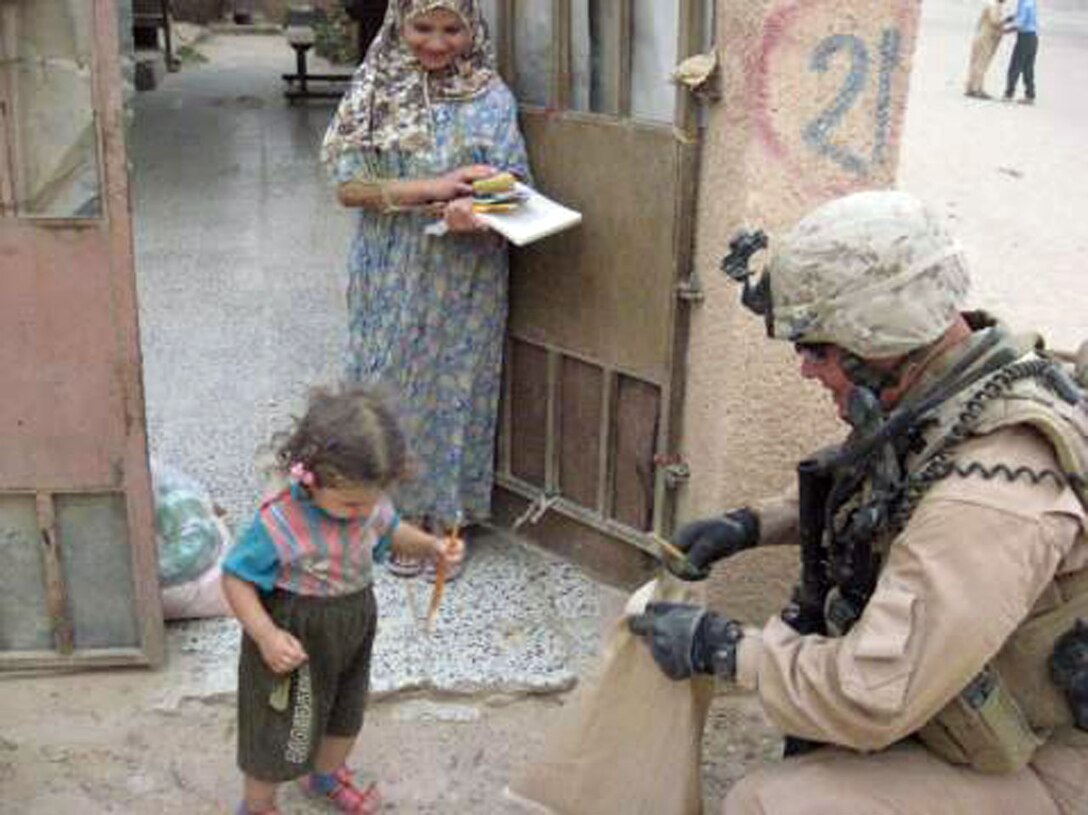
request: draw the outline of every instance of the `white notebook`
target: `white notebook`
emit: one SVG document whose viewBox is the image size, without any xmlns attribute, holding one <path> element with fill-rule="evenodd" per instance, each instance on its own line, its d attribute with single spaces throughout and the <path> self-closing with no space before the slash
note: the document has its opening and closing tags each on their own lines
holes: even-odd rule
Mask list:
<svg viewBox="0 0 1088 815">
<path fill-rule="evenodd" d="M 510 212 L 479 213 L 477 217 L 518 247 L 576 226 L 582 221 L 581 213 L 564 206 L 525 185 L 518 183 L 516 189 L 528 195 L 528 199 L 515 210 Z"/>
</svg>

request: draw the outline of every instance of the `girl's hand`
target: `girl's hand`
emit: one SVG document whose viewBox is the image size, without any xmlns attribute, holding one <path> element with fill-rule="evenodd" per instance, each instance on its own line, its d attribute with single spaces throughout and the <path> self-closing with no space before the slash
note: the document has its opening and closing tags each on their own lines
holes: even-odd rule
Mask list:
<svg viewBox="0 0 1088 815">
<path fill-rule="evenodd" d="M 274 674 L 287 674 L 309 659 L 302 646 L 296 638 L 284 629 L 274 628 L 271 632 L 256 642 L 266 664 Z"/>
<path fill-rule="evenodd" d="M 473 209 L 473 199 L 469 197 L 462 197 L 449 202 L 445 207 L 443 213 L 445 222 L 450 232 L 459 233 L 470 233 L 488 231 L 488 226 L 477 217 Z"/>
<path fill-rule="evenodd" d="M 489 165 L 470 165 L 458 168 L 435 179 L 431 183 L 431 198 L 435 201 L 448 201 L 465 196 L 472 196 L 472 182 L 495 175 L 498 171 Z"/>
</svg>

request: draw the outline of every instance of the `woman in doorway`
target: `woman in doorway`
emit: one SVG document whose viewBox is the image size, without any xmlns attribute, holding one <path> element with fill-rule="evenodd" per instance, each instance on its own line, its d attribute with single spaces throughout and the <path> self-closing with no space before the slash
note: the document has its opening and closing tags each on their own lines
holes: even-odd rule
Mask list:
<svg viewBox="0 0 1088 815">
<path fill-rule="evenodd" d="M 349 380 L 382 383 L 395 393 L 421 473 L 398 497 L 402 513 L 440 533 L 458 524 L 484 520 L 489 516 L 502 349 L 507 309 L 507 246 L 502 238 L 486 230 L 473 213 L 471 183 L 503 170 L 528 180 L 529 171 L 524 143 L 517 127 L 515 98 L 499 77 L 485 21 L 477 0 L 391 0 L 383 23 L 326 133 L 321 155 L 337 183 L 340 203 L 359 209 L 359 227 L 351 249 L 348 300 L 350 320 Z M 444 220 L 448 234 L 433 236 L 424 231 L 438 219 Z M 419 571 L 419 564 L 399 562 L 391 568 L 402 575 Z"/>
</svg>

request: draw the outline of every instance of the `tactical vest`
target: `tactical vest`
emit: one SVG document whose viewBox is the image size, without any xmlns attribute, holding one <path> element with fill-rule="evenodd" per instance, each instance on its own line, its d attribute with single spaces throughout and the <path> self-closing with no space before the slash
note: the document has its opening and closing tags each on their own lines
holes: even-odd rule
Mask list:
<svg viewBox="0 0 1088 815">
<path fill-rule="evenodd" d="M 952 763 L 966 764 L 981 772 L 1003 773 L 1016 771 L 1025 765 L 1052 730 L 1072 726 L 1073 719 L 1067 698 L 1050 680 L 1048 664 L 1057 639 L 1072 628 L 1078 617 L 1088 617 L 1088 570 L 1056 577 L 986 669 L 916 735 L 933 751 Z M 1022 473 L 1020 477 L 1064 480 L 1088 509 L 1088 408 L 1083 397 L 1074 405 L 1069 402 L 1074 393 L 1061 393 L 1062 383 L 1048 380 L 1046 370 L 1035 355 L 1028 355 L 988 378 L 981 388 L 972 388 L 943 405 L 938 417 L 942 426 L 964 420 L 973 434 L 986 434 L 1007 426 L 1028 425 L 1043 435 L 1052 445 L 1061 469 L 1058 474 Z M 981 470 L 964 461 L 952 466 L 948 458 L 934 470 L 954 466 L 953 473 L 966 474 Z M 924 466 L 932 466 L 940 452 L 928 449 L 921 457 Z M 1039 369 L 1039 376 L 1012 379 L 1018 369 Z M 1000 472 L 1001 477 L 1016 477 L 1016 472 Z"/>
<path fill-rule="evenodd" d="M 925 417 L 924 450 L 906 455 L 903 477 L 882 532 L 873 538 L 868 556 L 881 564 L 888 548 L 932 483 L 947 477 L 969 477 L 1044 480 L 1071 487 L 1088 510 L 1088 402 L 1073 380 L 1054 363 L 1030 352 L 965 387 Z M 1052 730 L 1072 726 L 1073 718 L 1068 701 L 1050 679 L 1048 661 L 1057 639 L 1072 628 L 1077 617 L 1088 617 L 1088 569 L 1055 579 L 989 665 L 915 736 L 946 761 L 990 773 L 1014 772 L 1024 766 Z M 1042 434 L 1053 446 L 1061 471 L 1034 472 L 999 466 L 991 468 L 956 458 L 956 449 L 963 440 L 1015 425 L 1028 425 Z M 859 610 L 857 574 L 851 586 L 844 583 L 831 568 L 832 587 L 824 613 L 832 634 L 845 634 Z M 852 498 L 835 511 L 830 529 L 842 529 L 846 516 L 872 506 L 873 484 L 863 483 Z M 866 589 L 870 593 L 880 566 L 876 565 Z"/>
</svg>

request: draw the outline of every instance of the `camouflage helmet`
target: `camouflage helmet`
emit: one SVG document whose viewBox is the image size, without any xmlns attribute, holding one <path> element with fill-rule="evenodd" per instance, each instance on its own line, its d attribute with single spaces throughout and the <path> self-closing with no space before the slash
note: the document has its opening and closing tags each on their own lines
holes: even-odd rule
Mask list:
<svg viewBox="0 0 1088 815">
<path fill-rule="evenodd" d="M 901 355 L 934 342 L 952 325 L 969 289 L 969 277 L 962 251 L 933 213 L 914 197 L 898 191 L 869 191 L 849 195 L 824 204 L 805 217 L 782 240 L 768 263 L 771 307 L 767 325 L 771 336 L 805 344 L 832 343 L 862 358 L 881 358 Z"/>
</svg>

